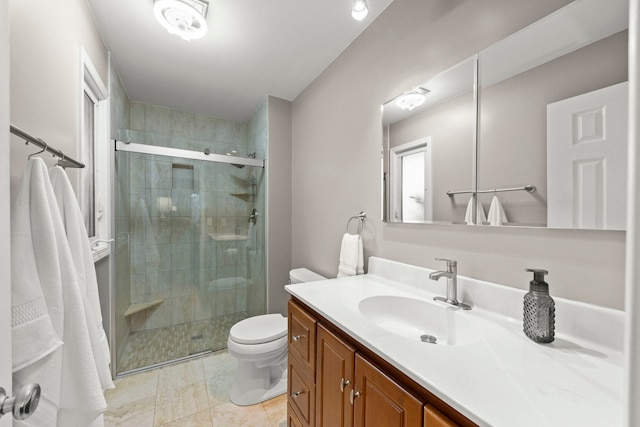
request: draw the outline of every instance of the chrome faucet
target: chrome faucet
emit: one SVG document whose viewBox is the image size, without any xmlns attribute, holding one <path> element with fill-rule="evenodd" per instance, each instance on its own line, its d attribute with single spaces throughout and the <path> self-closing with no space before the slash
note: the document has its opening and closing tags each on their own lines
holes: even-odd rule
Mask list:
<svg viewBox="0 0 640 427">
<path fill-rule="evenodd" d="M 442 297 L 434 297 L 434 300 L 440 301 L 460 308 L 464 310 L 470 310 L 471 308 L 469 305 L 462 303 L 457 300 L 457 261 L 455 260 L 436 258 L 437 261 L 445 261 L 447 264 L 447 271 L 437 271 L 430 273 L 429 278 L 436 281 L 443 277 L 447 277 L 447 293 L 446 298 Z"/>
</svg>

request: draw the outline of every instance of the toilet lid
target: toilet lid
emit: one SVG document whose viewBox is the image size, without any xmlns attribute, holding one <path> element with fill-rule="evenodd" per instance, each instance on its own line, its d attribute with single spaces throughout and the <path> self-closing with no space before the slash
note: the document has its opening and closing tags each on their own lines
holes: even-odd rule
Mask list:
<svg viewBox="0 0 640 427">
<path fill-rule="evenodd" d="M 230 338 L 234 341 L 241 344 L 257 344 L 269 342 L 287 335 L 287 318 L 279 314 L 267 314 L 248 318 L 241 321 L 232 326 L 230 330 Z"/>
</svg>

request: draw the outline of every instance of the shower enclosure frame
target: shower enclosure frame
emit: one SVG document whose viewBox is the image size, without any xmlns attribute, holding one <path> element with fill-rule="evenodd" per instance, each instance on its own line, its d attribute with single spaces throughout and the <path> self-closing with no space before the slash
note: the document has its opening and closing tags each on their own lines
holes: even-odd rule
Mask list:
<svg viewBox="0 0 640 427">
<path fill-rule="evenodd" d="M 110 203 L 115 213 L 116 197 L 116 152 L 119 151 L 160 156 L 229 164 L 236 167 L 248 166 L 266 168 L 266 161 L 262 159 L 257 159 L 251 156 L 244 157 L 228 154 L 227 155 L 211 153 L 207 147 L 202 152 L 191 150 L 160 146 L 136 143 L 116 139 L 112 139 L 113 147 L 110 154 L 110 169 L 114 178 L 110 184 Z M 109 295 L 108 339 L 111 355 L 111 369 L 112 377 L 117 378 L 123 374 L 118 372 L 118 350 L 116 344 L 116 289 L 115 285 L 116 273 L 116 253 L 117 249 L 114 242 L 111 252 Z M 184 356 L 151 366 L 144 367 L 123 373 L 127 375 L 135 372 L 140 372 L 189 359 L 194 356 Z M 265 252 L 264 266 L 265 284 L 267 279 L 267 261 Z M 116 216 L 113 214 L 111 228 L 115 231 Z M 267 239 L 267 232 L 263 238 Z"/>
</svg>

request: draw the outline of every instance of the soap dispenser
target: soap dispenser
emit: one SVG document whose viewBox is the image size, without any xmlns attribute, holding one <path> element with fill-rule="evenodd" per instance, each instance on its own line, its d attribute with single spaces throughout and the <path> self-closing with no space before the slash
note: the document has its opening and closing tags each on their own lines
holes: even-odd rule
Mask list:
<svg viewBox="0 0 640 427">
<path fill-rule="evenodd" d="M 549 287 L 548 283 L 544 281 L 544 277 L 549 271 L 537 269 L 526 269 L 527 272 L 532 272 L 534 276 L 530 284 L 530 290 L 524 297 L 523 332 L 532 340 L 539 343 L 549 343 L 554 340 L 555 318 L 555 302 L 549 294 Z"/>
</svg>

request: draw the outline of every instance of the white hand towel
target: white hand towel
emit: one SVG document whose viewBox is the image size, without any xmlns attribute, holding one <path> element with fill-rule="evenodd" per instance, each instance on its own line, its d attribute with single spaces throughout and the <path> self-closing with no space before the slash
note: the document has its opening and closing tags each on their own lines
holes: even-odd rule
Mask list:
<svg viewBox="0 0 640 427">
<path fill-rule="evenodd" d="M 42 386 L 42 393 L 38 411 L 29 419 L 36 425 L 51 425 L 51 421 L 56 419 L 60 401 L 60 391 L 62 352 L 63 303 L 61 289 L 50 289 L 44 290 L 41 281 L 42 274 L 46 277 L 48 271 L 43 271 L 45 260 L 36 259 L 34 244 L 38 244 L 42 238 L 41 233 L 54 234 L 45 227 L 52 226 L 48 206 L 44 176 L 42 169 L 34 166 L 40 159 L 35 159 L 27 163 L 16 197 L 11 206 L 11 253 L 12 323 L 12 366 L 14 390 L 18 390 L 24 384 L 36 382 Z"/>
<path fill-rule="evenodd" d="M 470 225 L 474 225 L 472 213 L 473 211 L 473 195 L 469 201 L 467 207 L 465 215 L 465 220 L 466 224 Z M 481 203 L 477 200 L 477 224 L 482 224 L 487 221 L 484 209 Z"/>
<path fill-rule="evenodd" d="M 48 403 L 47 410 L 40 412 L 41 407 L 25 422 L 18 422 L 15 426 L 32 425 L 62 426 L 83 425 L 94 425 L 106 408 L 106 404 L 99 379 L 91 345 L 81 289 L 60 213 L 44 162 L 41 158 L 34 158 L 27 163 L 31 169 L 32 181 L 36 176 L 39 184 L 35 190 L 43 193 L 36 198 L 32 191 L 30 211 L 33 248 L 40 282 L 54 328 L 64 342 L 63 348 L 46 358 L 50 366 L 33 365 L 14 373 L 14 386 L 20 386 L 32 380 L 41 383 L 43 400 Z M 56 415 L 55 404 L 59 405 Z M 56 380 L 59 386 L 55 388 Z"/>
<path fill-rule="evenodd" d="M 89 334 L 100 381 L 103 390 L 111 389 L 115 387 L 112 380 L 109 366 L 110 362 L 110 352 L 106 335 L 103 324 L 95 266 L 88 236 L 81 211 L 75 194 L 67 175 L 61 167 L 53 167 L 49 172 L 51 182 L 65 228 L 67 238 L 78 277 L 83 296 L 86 320 L 89 326 Z"/>
<path fill-rule="evenodd" d="M 362 241 L 360 235 L 353 235 L 349 233 L 345 233 L 342 239 L 340 255 L 340 260 L 337 277 L 342 277 L 351 276 L 364 273 L 363 264 L 364 266 L 363 249 Z"/>
<path fill-rule="evenodd" d="M 488 220 L 491 226 L 500 226 L 508 222 L 508 220 L 502 205 L 500 201 L 496 195 L 494 195 L 490 207 L 488 215 Z"/>
</svg>

